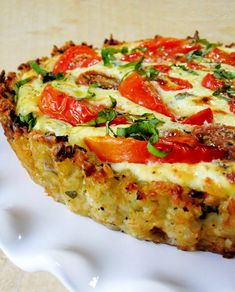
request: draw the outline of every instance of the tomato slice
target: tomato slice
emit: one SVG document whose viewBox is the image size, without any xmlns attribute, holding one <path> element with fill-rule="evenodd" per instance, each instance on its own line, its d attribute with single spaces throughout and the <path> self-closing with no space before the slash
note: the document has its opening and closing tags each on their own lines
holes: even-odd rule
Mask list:
<svg viewBox="0 0 235 292">
<path fill-rule="evenodd" d="M 62 120 L 69 123 L 74 126 L 81 123 L 86 123 L 93 119 L 97 117 L 98 112 L 102 110 L 105 107 L 98 105 L 94 105 L 90 104 L 87 100 L 77 100 L 72 97 L 68 96 L 66 93 L 59 91 L 48 84 L 44 89 L 41 95 L 39 102 L 39 108 L 41 112 L 53 118 Z"/>
<path fill-rule="evenodd" d="M 208 58 L 214 61 L 215 62 L 219 62 L 227 64 L 234 66 L 235 66 L 235 52 L 229 53 L 228 53 L 217 48 L 215 48 L 209 52 L 206 56 Z"/>
<path fill-rule="evenodd" d="M 158 83 L 163 90 L 168 91 L 173 91 L 171 90 L 177 91 L 175 90 L 189 89 L 193 87 L 191 83 L 189 81 L 182 79 L 168 76 L 164 76 L 164 78 L 160 79 L 157 80 Z"/>
<path fill-rule="evenodd" d="M 161 139 L 160 142 L 156 143 L 155 147 L 161 150 L 170 153 L 164 158 L 160 158 L 155 156 L 148 152 L 147 147 L 147 142 L 145 141 L 136 140 L 131 138 L 114 138 L 110 136 L 97 136 L 95 137 L 86 137 L 84 140 L 85 143 L 90 150 L 95 153 L 100 160 L 104 162 L 117 163 L 122 162 L 137 163 L 146 164 L 150 162 L 155 163 L 153 162 L 180 163 L 198 163 L 202 161 L 208 162 L 217 159 L 221 159 L 225 157 L 226 153 L 223 151 L 216 148 L 205 146 L 198 145 L 194 147 L 191 147 L 185 144 L 181 143 L 173 142 L 168 139 L 168 140 Z"/>
<path fill-rule="evenodd" d="M 137 104 L 162 114 L 170 117 L 174 120 L 174 117 L 170 111 L 161 99 L 160 95 L 156 89 L 151 87 L 151 84 L 146 81 L 145 80 L 145 79 L 136 72 L 134 72 L 131 74 L 123 80 L 119 86 L 118 90 L 123 96 Z"/>
<path fill-rule="evenodd" d="M 200 111 L 186 118 L 182 123 L 185 124 L 199 125 L 203 125 L 205 123 L 203 122 L 212 123 L 213 121 L 213 113 L 211 109 L 210 108 L 206 108 L 206 109 Z"/>
<path fill-rule="evenodd" d="M 224 81 L 217 78 L 212 74 L 208 73 L 203 79 L 201 83 L 203 87 L 210 89 L 214 91 L 219 89 L 220 87 L 224 86 Z"/>
<path fill-rule="evenodd" d="M 157 37 L 157 38 L 147 41 L 140 45 L 140 47 L 143 47 L 148 49 L 146 53 L 145 54 L 146 57 L 158 57 L 156 56 L 163 57 L 170 57 L 170 58 L 174 57 L 179 54 L 186 54 L 191 51 L 193 50 L 197 50 L 201 49 L 201 45 L 197 44 L 198 45 L 189 45 L 187 41 L 181 39 L 171 38 Z"/>
<path fill-rule="evenodd" d="M 154 68 L 160 72 L 163 73 L 168 73 L 171 69 L 172 68 L 168 65 L 162 64 L 156 64 L 158 65 L 154 65 Z"/>
<path fill-rule="evenodd" d="M 60 72 L 65 72 L 68 70 L 72 70 L 76 68 L 80 68 L 87 67 L 91 66 L 97 63 L 101 60 L 101 57 L 91 48 L 85 45 L 76 45 L 78 46 L 73 46 L 68 49 L 64 52 L 56 63 L 52 73 L 56 74 Z"/>
<path fill-rule="evenodd" d="M 209 68 L 203 65 L 191 62 L 188 62 L 187 65 L 190 69 L 197 70 L 202 70 L 207 69 Z"/>
<path fill-rule="evenodd" d="M 129 124 L 128 119 L 124 116 L 117 116 L 114 120 L 109 123 L 112 125 L 116 125 L 125 124 Z"/>
<path fill-rule="evenodd" d="M 137 51 L 127 54 L 123 55 L 123 57 L 121 59 L 122 61 L 131 62 L 138 60 L 144 55 L 143 52 L 139 51 Z"/>
<path fill-rule="evenodd" d="M 235 101 L 229 101 L 228 105 L 229 103 L 229 108 L 231 112 L 235 114 Z"/>
</svg>

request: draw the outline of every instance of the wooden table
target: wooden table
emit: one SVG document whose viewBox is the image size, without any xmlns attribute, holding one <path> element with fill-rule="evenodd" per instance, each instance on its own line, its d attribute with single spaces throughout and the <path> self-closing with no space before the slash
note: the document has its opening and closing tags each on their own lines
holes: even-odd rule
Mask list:
<svg viewBox="0 0 235 292">
<path fill-rule="evenodd" d="M 0 68 L 7 70 L 15 70 L 20 63 L 49 53 L 54 44 L 61 45 L 67 40 L 71 39 L 77 42 L 85 41 L 97 45 L 101 45 L 103 40 L 112 33 L 116 39 L 127 40 L 141 39 L 159 34 L 170 36 L 183 37 L 189 35 L 193 35 L 195 30 L 199 30 L 202 37 L 208 38 L 212 41 L 218 41 L 229 43 L 235 40 L 235 1 L 227 0 L 199 0 L 195 1 L 189 0 L 174 1 L 170 0 L 163 1 L 159 0 L 83 0 L 8 0 L 0 2 L 0 42 L 1 46 L 0 61 Z M 67 290 L 52 276 L 46 272 L 28 273 L 22 271 L 9 262 L 0 251 L 0 291 L 6 292 L 11 291 L 29 292 L 54 291 L 58 292 Z"/>
</svg>

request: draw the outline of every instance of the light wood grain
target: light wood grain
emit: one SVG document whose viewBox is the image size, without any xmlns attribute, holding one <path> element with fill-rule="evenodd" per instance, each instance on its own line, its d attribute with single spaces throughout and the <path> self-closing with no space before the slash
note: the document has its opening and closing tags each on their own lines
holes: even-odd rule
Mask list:
<svg viewBox="0 0 235 292">
<path fill-rule="evenodd" d="M 193 34 L 195 30 L 199 30 L 202 36 L 214 41 L 221 41 L 227 43 L 235 41 L 235 1 L 228 0 L 220 1 L 216 0 L 210 1 L 200 0 L 196 1 L 188 0 L 175 1 L 169 0 L 144 0 L 92 0 L 88 1 L 82 0 L 33 0 L 29 1 L 11 0 L 6 1 L 0 0 L 0 69 L 13 70 L 22 62 L 43 55 L 48 55 L 53 45 L 61 45 L 67 40 L 72 39 L 76 42 L 86 41 L 97 46 L 101 44 L 106 37 L 113 33 L 114 37 L 123 40 L 141 39 L 159 34 L 164 35 L 182 37 Z M 11 291 L 29 292 L 50 291 L 66 291 L 55 278 L 47 273 L 26 273 L 17 268 L 8 261 L 2 253 L 0 253 L 0 291 L 6 292 Z"/>
</svg>

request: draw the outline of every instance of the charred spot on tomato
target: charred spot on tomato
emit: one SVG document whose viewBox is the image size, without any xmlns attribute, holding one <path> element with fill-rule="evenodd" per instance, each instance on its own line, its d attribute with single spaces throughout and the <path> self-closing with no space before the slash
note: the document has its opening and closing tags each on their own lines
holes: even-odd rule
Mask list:
<svg viewBox="0 0 235 292">
<path fill-rule="evenodd" d="M 67 135 L 65 136 L 56 136 L 56 141 L 59 142 L 68 142 L 68 136 Z"/>
<path fill-rule="evenodd" d="M 203 203 L 201 205 L 201 210 L 202 214 L 200 215 L 199 219 L 206 219 L 207 215 L 210 213 L 220 214 L 219 213 L 218 206 L 210 206 Z"/>
</svg>

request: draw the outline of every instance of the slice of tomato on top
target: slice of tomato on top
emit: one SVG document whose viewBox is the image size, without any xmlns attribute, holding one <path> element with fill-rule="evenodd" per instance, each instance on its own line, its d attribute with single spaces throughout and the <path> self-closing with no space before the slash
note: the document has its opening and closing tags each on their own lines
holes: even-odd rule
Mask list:
<svg viewBox="0 0 235 292">
<path fill-rule="evenodd" d="M 154 163 L 190 163 L 188 164 L 198 163 L 203 161 L 208 162 L 217 159 L 223 159 L 227 153 L 217 148 L 205 146 L 198 144 L 192 147 L 187 144 L 189 143 L 182 143 L 182 136 L 178 143 L 176 136 L 171 142 L 171 137 L 163 138 L 157 143 L 154 146 L 158 149 L 170 153 L 164 158 L 157 157 L 148 152 L 147 147 L 147 141 L 142 141 L 129 138 L 116 138 L 109 136 L 98 136 L 94 137 L 87 137 L 84 139 L 85 143 L 90 150 L 95 153 L 100 160 L 104 162 L 117 163 L 123 162 L 134 163 L 148 164 L 149 162 Z"/>
<path fill-rule="evenodd" d="M 185 89 L 189 89 L 193 87 L 191 83 L 189 81 L 179 78 L 172 77 L 167 75 L 166 75 L 161 78 L 160 77 L 157 81 L 161 88 L 166 91 L 175 91 Z"/>
<path fill-rule="evenodd" d="M 97 63 L 101 60 L 101 57 L 91 48 L 85 45 L 77 45 L 71 47 L 64 52 L 56 63 L 53 70 L 53 73 L 56 74 L 60 72 L 65 72 L 68 70 L 72 70 L 76 68 L 80 68 L 87 67 L 91 66 Z"/>
<path fill-rule="evenodd" d="M 213 74 L 209 73 L 208 73 L 203 79 L 201 83 L 204 87 L 212 90 L 215 91 L 222 87 L 223 85 L 224 87 L 224 81 L 215 77 Z"/>
<path fill-rule="evenodd" d="M 208 123 L 212 123 L 213 121 L 213 113 L 211 109 L 210 108 L 206 108 L 206 109 L 200 111 L 188 117 L 183 121 L 181 122 L 184 124 L 201 125 L 202 125 L 206 122 Z"/>
<path fill-rule="evenodd" d="M 164 103 L 162 100 L 160 95 L 156 89 L 148 82 L 141 76 L 136 72 L 133 72 L 121 82 L 118 89 L 119 91 L 123 96 L 137 104 L 162 114 L 172 118 L 173 119 L 175 119 L 173 115 L 168 108 Z"/>
<path fill-rule="evenodd" d="M 57 119 L 62 120 L 74 126 L 82 123 L 86 123 L 93 119 L 97 117 L 99 111 L 101 111 L 104 107 L 100 105 L 94 105 L 90 103 L 86 100 L 77 100 L 63 92 L 56 89 L 49 84 L 44 88 L 39 101 L 38 105 L 41 112 L 53 118 Z"/>
<path fill-rule="evenodd" d="M 205 57 L 210 59 L 211 60 L 215 62 L 218 62 L 228 64 L 234 66 L 235 66 L 235 52 L 229 53 L 221 50 L 217 48 L 215 48 L 209 52 Z"/>
</svg>

